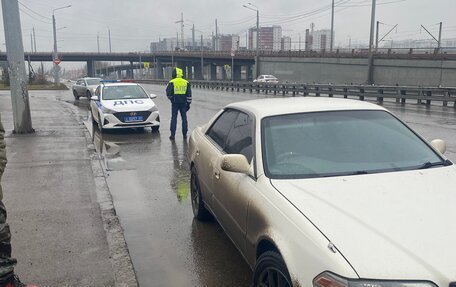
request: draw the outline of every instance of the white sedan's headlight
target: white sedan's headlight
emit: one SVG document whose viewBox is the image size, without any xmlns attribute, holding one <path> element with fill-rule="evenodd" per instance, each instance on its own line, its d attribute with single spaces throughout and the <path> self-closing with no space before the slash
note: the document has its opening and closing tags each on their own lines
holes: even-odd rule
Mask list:
<svg viewBox="0 0 456 287">
<path fill-rule="evenodd" d="M 324 272 L 319 275 L 313 280 L 313 286 L 316 287 L 436 287 L 438 286 L 428 281 L 413 281 L 407 280 L 403 281 L 397 280 L 375 280 L 357 279 L 353 279 L 345 278 L 330 272 Z"/>
</svg>

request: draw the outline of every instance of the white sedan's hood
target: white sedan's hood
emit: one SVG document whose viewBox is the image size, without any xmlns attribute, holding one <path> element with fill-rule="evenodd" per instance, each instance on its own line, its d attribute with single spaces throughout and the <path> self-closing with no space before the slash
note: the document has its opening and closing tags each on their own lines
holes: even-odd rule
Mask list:
<svg viewBox="0 0 456 287">
<path fill-rule="evenodd" d="M 443 287 L 447 287 L 449 282 L 456 281 L 456 167 L 450 166 L 423 170 L 315 179 L 283 180 L 271 180 L 272 184 L 316 226 L 339 250 L 362 278 L 389 279 L 415 279 L 431 280 Z"/>
<path fill-rule="evenodd" d="M 103 106 L 111 110 L 118 112 L 143 111 L 146 111 L 151 109 L 155 104 L 150 98 L 146 98 L 148 99 L 134 99 L 112 100 L 103 100 L 102 103 Z"/>
</svg>

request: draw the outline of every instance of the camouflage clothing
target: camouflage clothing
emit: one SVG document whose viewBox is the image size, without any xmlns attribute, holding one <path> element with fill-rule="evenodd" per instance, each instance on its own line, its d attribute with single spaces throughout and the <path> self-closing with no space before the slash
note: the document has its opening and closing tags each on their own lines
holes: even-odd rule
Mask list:
<svg viewBox="0 0 456 287">
<path fill-rule="evenodd" d="M 1 185 L 1 178 L 5 169 L 7 161 L 6 156 L 6 149 L 4 139 L 4 129 L 1 122 L 1 116 L 0 119 L 0 283 L 2 287 L 3 283 L 12 275 L 16 261 L 15 259 L 11 258 L 11 247 L 10 243 L 11 235 L 10 231 L 9 226 L 6 222 L 7 215 L 5 207 L 2 201 L 3 197 Z"/>
<path fill-rule="evenodd" d="M 3 198 L 3 197 L 1 185 L 1 178 L 5 168 L 7 162 L 6 155 L 6 151 L 4 139 L 4 134 L 5 132 L 3 126 L 1 122 L 1 114 L 0 116 L 0 202 Z"/>
</svg>

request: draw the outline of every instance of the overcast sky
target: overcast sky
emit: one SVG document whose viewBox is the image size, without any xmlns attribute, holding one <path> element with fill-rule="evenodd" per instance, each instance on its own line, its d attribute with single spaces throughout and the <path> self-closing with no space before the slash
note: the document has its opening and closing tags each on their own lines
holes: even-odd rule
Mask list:
<svg viewBox="0 0 456 287">
<path fill-rule="evenodd" d="M 180 24 L 175 23 L 184 12 L 185 32 L 186 38 L 191 36 L 190 25 L 195 24 L 197 38 L 202 33 L 206 37 L 215 31 L 215 19 L 218 19 L 220 34 L 239 33 L 241 37 L 241 45 L 244 45 L 246 30 L 256 24 L 256 12 L 241 7 L 250 0 L 177 0 L 167 1 L 143 0 L 20 0 L 21 19 L 25 51 L 30 51 L 31 47 L 30 34 L 34 26 L 38 51 L 51 51 L 53 46 L 51 17 L 53 9 L 68 5 L 73 7 L 55 11 L 57 29 L 58 46 L 60 51 L 81 51 L 88 52 L 97 50 L 97 32 L 100 37 L 100 51 L 108 51 L 108 26 L 111 31 L 112 47 L 113 52 L 147 51 L 151 41 L 157 41 L 159 37 L 175 37 L 180 30 Z M 385 24 L 380 27 L 380 35 L 385 33 L 396 23 L 399 27 L 385 39 L 394 41 L 404 39 L 427 39 L 431 37 L 420 27 L 421 23 L 437 36 L 438 32 L 438 22 L 443 22 L 443 38 L 456 38 L 456 0 L 377 0 L 377 19 Z M 284 35 L 290 35 L 297 44 L 300 32 L 304 38 L 305 29 L 310 27 L 310 23 L 315 23 L 315 29 L 330 28 L 330 0 L 275 0 L 259 1 L 251 0 L 260 10 L 260 25 L 282 25 Z M 335 0 L 337 6 L 335 16 L 335 46 L 347 46 L 350 37 L 353 44 L 360 43 L 368 43 L 371 5 L 372 0 Z M 1 40 L 4 44 L 4 30 L 0 29 Z M 1 45 L 0 50 L 5 50 L 5 46 Z"/>
</svg>

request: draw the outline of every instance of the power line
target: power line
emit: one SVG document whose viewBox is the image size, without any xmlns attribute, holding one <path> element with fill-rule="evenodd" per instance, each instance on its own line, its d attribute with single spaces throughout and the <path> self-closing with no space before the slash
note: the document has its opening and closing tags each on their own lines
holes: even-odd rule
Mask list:
<svg viewBox="0 0 456 287">
<path fill-rule="evenodd" d="M 51 18 L 41 15 L 43 14 L 38 13 L 24 4 L 19 1 L 18 2 L 19 4 L 31 12 L 47 20 L 51 20 Z"/>
<path fill-rule="evenodd" d="M 40 22 L 47 24 L 52 24 L 51 22 L 47 22 L 37 18 L 31 14 L 30 15 L 27 11 L 20 9 L 19 9 L 21 12 L 27 15 L 33 19 Z"/>
</svg>

